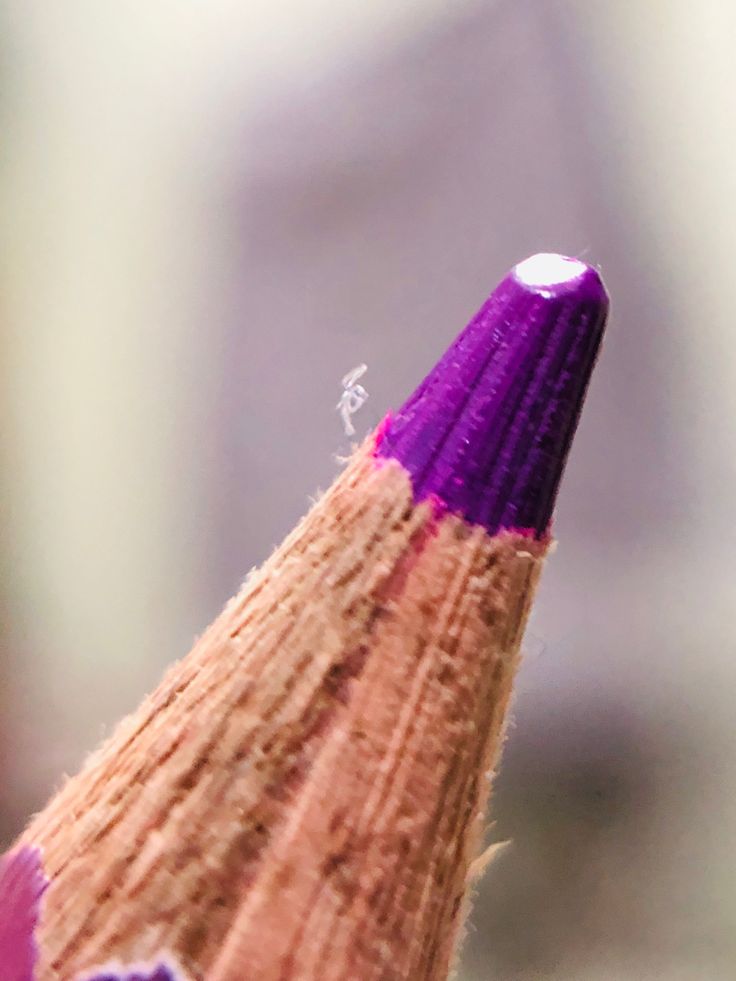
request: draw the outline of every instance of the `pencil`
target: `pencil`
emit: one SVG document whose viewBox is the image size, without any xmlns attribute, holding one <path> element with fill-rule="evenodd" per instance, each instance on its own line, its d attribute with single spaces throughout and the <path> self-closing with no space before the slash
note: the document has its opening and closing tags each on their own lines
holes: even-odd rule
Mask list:
<svg viewBox="0 0 736 981">
<path fill-rule="evenodd" d="M 514 267 L 406 403 L 363 442 L 332 486 L 262 567 L 253 573 L 190 652 L 32 821 L 21 842 L 41 849 L 49 883 L 39 929 L 39 981 L 70 981 L 108 962 L 172 962 L 190 979 L 230 981 L 441 981 L 450 971 L 467 908 L 469 870 L 480 849 L 491 777 L 496 766 L 524 626 L 551 536 L 550 526 L 557 490 L 602 334 L 609 303 L 597 271 L 576 259 L 541 253 Z"/>
</svg>

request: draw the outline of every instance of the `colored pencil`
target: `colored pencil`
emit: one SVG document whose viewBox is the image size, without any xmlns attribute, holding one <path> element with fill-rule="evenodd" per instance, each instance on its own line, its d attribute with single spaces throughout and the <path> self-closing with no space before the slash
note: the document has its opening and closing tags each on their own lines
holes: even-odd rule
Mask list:
<svg viewBox="0 0 736 981">
<path fill-rule="evenodd" d="M 597 271 L 578 260 L 542 253 L 515 266 L 407 402 L 364 441 L 330 489 L 261 568 L 253 573 L 189 653 L 33 820 L 21 841 L 41 848 L 49 881 L 40 927 L 40 981 L 69 981 L 107 962 L 154 962 L 170 956 L 186 977 L 211 981 L 438 981 L 448 976 L 467 909 L 469 871 L 481 845 L 490 780 L 496 766 L 524 627 L 551 536 L 550 522 L 561 476 L 602 334 L 609 303 Z"/>
</svg>

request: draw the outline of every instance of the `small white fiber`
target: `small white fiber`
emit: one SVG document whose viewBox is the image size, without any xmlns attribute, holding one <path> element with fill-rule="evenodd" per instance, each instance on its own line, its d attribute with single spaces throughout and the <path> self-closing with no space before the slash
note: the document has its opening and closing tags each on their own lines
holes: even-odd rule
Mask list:
<svg viewBox="0 0 736 981">
<path fill-rule="evenodd" d="M 341 382 L 343 392 L 336 407 L 340 414 L 343 424 L 345 435 L 352 436 L 356 431 L 351 418 L 362 406 L 369 396 L 367 390 L 357 382 L 367 370 L 367 364 L 360 364 L 345 375 Z"/>
</svg>

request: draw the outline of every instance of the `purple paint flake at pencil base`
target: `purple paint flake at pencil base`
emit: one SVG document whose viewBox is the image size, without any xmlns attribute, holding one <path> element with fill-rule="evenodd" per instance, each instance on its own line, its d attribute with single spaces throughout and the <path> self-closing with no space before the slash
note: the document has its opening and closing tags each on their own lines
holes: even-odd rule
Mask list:
<svg viewBox="0 0 736 981">
<path fill-rule="evenodd" d="M 105 970 L 90 976 L 85 977 L 84 981 L 183 981 L 183 978 L 172 969 L 163 964 L 150 968 Z"/>
<path fill-rule="evenodd" d="M 527 530 L 538 538 L 547 532 L 560 480 L 599 346 L 608 309 L 608 298 L 598 273 L 586 263 L 554 254 L 538 254 L 516 265 L 401 409 L 386 419 L 375 446 L 378 457 L 397 459 L 410 473 L 416 501 L 434 497 L 440 505 L 495 533 L 503 529 Z"/>
<path fill-rule="evenodd" d="M 38 952 L 34 937 L 42 896 L 48 884 L 42 870 L 40 853 L 37 849 L 22 847 L 0 858 L 0 978 L 4 981 L 33 981 Z"/>
<path fill-rule="evenodd" d="M 34 981 L 38 952 L 35 933 L 38 922 L 42 897 L 49 884 L 43 870 L 41 854 L 38 849 L 24 846 L 0 857 L 0 981 Z M 87 976 L 84 981 L 185 981 L 182 975 L 163 962 L 149 967 L 107 968 Z"/>
</svg>

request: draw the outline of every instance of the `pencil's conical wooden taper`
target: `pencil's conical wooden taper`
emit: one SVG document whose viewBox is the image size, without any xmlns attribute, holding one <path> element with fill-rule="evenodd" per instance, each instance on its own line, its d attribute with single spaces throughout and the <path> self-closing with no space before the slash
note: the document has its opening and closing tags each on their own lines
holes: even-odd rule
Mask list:
<svg viewBox="0 0 736 981">
<path fill-rule="evenodd" d="M 542 547 L 514 534 L 493 538 L 451 516 L 437 517 L 429 503 L 413 506 L 409 478 L 397 463 L 378 466 L 367 446 L 286 543 L 246 585 L 185 659 L 31 825 L 25 838 L 42 846 L 51 883 L 41 937 L 44 979 L 64 979 L 111 957 L 137 961 L 170 950 L 193 976 L 211 980 L 443 978 L 460 918 L 467 871 L 482 829 L 479 822 L 511 683 L 521 630 Z"/>
</svg>

